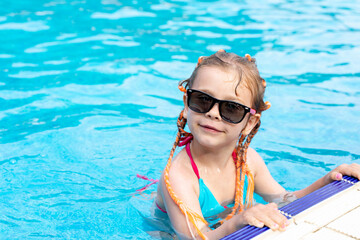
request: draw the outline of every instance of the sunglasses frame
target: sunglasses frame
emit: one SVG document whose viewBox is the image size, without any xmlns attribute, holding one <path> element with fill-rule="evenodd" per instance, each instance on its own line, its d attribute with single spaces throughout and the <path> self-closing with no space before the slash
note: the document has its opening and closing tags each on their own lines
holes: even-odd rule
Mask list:
<svg viewBox="0 0 360 240">
<path fill-rule="evenodd" d="M 187 92 L 187 103 L 189 108 L 193 111 L 199 113 L 206 113 L 210 111 L 214 106 L 217 102 L 219 108 L 218 110 L 221 117 L 224 121 L 235 124 L 239 123 L 243 120 L 247 113 L 254 115 L 256 114 L 256 110 L 255 110 L 237 102 L 233 101 L 224 100 L 220 100 L 212 96 L 207 93 L 198 90 L 192 89 L 188 89 Z M 224 103 L 230 103 L 235 104 L 240 106 L 244 109 L 244 113 L 242 117 L 239 121 L 233 121 L 223 116 L 221 109 L 221 105 Z M 198 110 L 193 108 L 190 106 L 190 102 L 191 94 L 195 92 L 200 93 L 205 95 L 212 99 L 212 102 L 208 110 L 203 112 L 199 111 Z"/>
</svg>

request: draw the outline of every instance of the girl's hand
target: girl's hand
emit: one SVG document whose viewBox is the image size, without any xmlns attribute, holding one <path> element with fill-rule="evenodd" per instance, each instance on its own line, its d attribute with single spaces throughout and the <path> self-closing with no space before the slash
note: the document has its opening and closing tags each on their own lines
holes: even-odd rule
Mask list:
<svg viewBox="0 0 360 240">
<path fill-rule="evenodd" d="M 243 219 L 247 224 L 255 226 L 261 228 L 265 226 L 266 226 L 275 231 L 277 230 L 284 231 L 286 228 L 290 223 L 287 218 L 280 213 L 278 209 L 277 204 L 273 203 L 270 203 L 266 205 L 260 204 L 258 204 L 244 211 L 242 214 Z"/>
<path fill-rule="evenodd" d="M 325 176 L 326 178 L 326 182 L 329 183 L 335 180 L 341 180 L 344 174 L 345 175 L 346 175 L 354 177 L 360 179 L 360 165 L 355 163 L 353 163 L 349 165 L 347 164 L 343 164 L 337 167 L 331 171 Z"/>
</svg>

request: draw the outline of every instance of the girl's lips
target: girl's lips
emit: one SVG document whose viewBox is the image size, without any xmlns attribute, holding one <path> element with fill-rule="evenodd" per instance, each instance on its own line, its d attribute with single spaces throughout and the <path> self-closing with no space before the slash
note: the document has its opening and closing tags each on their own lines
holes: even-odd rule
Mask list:
<svg viewBox="0 0 360 240">
<path fill-rule="evenodd" d="M 209 125 L 199 125 L 203 128 L 204 128 L 209 131 L 216 132 L 223 132 L 221 131 L 216 128 Z"/>
</svg>

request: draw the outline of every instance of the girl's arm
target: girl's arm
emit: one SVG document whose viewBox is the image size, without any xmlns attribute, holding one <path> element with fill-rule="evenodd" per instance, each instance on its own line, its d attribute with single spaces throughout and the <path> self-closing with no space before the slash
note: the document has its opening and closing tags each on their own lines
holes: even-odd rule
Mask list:
<svg viewBox="0 0 360 240">
<path fill-rule="evenodd" d="M 193 174 L 177 164 L 177 162 L 173 162 L 170 168 L 169 177 L 170 184 L 172 188 L 178 199 L 179 199 L 190 209 L 194 212 L 201 216 L 202 216 L 201 210 L 197 195 L 196 190 L 194 186 L 194 178 Z M 172 227 L 178 236 L 182 239 L 193 239 L 189 229 L 189 225 L 190 227 L 192 223 L 187 221 L 185 215 L 181 211 L 178 205 L 174 201 L 171 197 L 168 191 L 164 180 L 164 176 L 162 175 L 159 182 L 161 191 L 161 195 L 168 215 L 171 222 Z M 201 222 L 197 222 L 200 229 L 206 228 L 205 224 Z M 194 234 L 197 232 L 192 228 Z M 197 179 L 195 175 L 196 181 Z"/>
<path fill-rule="evenodd" d="M 248 151 L 248 155 L 247 159 L 249 168 L 253 174 L 255 186 L 255 192 L 262 197 L 267 201 L 270 196 L 274 195 L 274 196 L 283 194 L 286 190 L 272 177 L 265 163 L 259 154 L 253 149 L 249 147 Z"/>
<path fill-rule="evenodd" d="M 271 202 L 271 200 L 279 198 L 281 196 L 283 196 L 286 191 L 281 185 L 274 180 L 269 171 L 266 165 L 263 160 L 255 150 L 249 148 L 248 153 L 248 164 L 250 168 L 254 174 L 255 188 L 255 192 L 262 196 L 266 201 Z M 300 198 L 316 190 L 333 181 L 342 179 L 342 176 L 345 175 L 351 176 L 360 179 L 360 165 L 354 163 L 349 165 L 347 164 L 343 164 L 337 167 L 321 178 L 309 186 L 301 190 L 295 191 L 294 193 L 297 198 Z"/>
<path fill-rule="evenodd" d="M 295 191 L 294 194 L 299 198 L 300 198 L 330 183 L 335 180 L 341 180 L 344 174 L 345 175 L 346 175 L 354 177 L 360 179 L 360 165 L 354 163 L 349 165 L 347 164 L 343 164 L 337 167 L 331 171 L 323 177 L 319 179 L 309 186 L 301 190 Z"/>
</svg>

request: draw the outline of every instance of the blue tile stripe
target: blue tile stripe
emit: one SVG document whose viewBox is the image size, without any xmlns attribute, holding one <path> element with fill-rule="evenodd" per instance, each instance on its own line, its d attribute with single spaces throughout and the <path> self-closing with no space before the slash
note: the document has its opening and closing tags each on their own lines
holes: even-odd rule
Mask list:
<svg viewBox="0 0 360 240">
<path fill-rule="evenodd" d="M 289 219 L 292 217 L 326 199 L 352 186 L 360 180 L 349 176 L 343 176 L 342 180 L 332 182 L 317 190 L 279 209 L 281 213 Z M 258 228 L 253 226 L 247 225 L 241 229 L 221 239 L 224 240 L 234 240 L 236 239 L 247 240 L 257 236 L 270 229 L 268 227 Z"/>
</svg>

